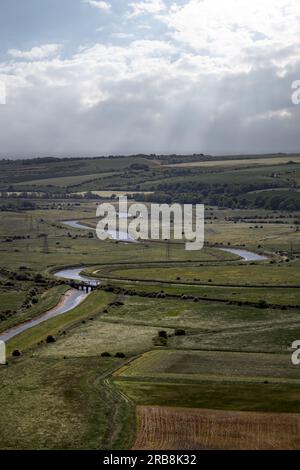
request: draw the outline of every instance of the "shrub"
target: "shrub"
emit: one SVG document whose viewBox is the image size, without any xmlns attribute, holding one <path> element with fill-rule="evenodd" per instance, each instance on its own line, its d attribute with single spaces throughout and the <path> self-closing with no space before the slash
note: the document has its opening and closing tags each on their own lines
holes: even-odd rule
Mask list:
<svg viewBox="0 0 300 470">
<path fill-rule="evenodd" d="M 101 355 L 101 357 L 111 357 L 111 354 L 108 352 L 103 352 Z"/>
<path fill-rule="evenodd" d="M 260 300 L 257 305 L 258 308 L 263 308 L 261 309 L 268 308 L 268 303 L 264 300 Z"/>
<path fill-rule="evenodd" d="M 161 330 L 160 332 L 159 330 L 158 336 L 161 338 L 167 339 L 168 335 L 167 337 L 167 332 L 163 330 Z"/>
<path fill-rule="evenodd" d="M 182 329 L 176 329 L 175 332 L 175 336 L 184 336 L 186 335 L 186 331 Z"/>
<path fill-rule="evenodd" d="M 168 341 L 167 338 L 159 337 L 158 339 L 158 343 L 154 343 L 157 345 L 162 346 L 167 346 Z"/>
<path fill-rule="evenodd" d="M 20 357 L 22 355 L 21 351 L 17 350 L 15 350 L 12 352 L 12 356 L 15 357 Z"/>
<path fill-rule="evenodd" d="M 48 344 L 55 343 L 56 341 L 56 339 L 51 335 L 49 335 L 46 339 L 46 343 Z"/>
<path fill-rule="evenodd" d="M 116 358 L 124 358 L 127 356 L 123 353 L 119 352 L 118 351 L 115 355 Z"/>
</svg>

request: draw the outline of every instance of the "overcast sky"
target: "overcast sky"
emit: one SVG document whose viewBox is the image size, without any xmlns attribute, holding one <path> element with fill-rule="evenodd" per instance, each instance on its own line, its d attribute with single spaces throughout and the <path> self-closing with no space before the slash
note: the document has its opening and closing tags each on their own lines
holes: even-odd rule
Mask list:
<svg viewBox="0 0 300 470">
<path fill-rule="evenodd" d="M 130 0 L 0 0 L 0 83 L 5 83 L 7 93 L 6 104 L 0 104 L 0 156 L 65 155 L 96 155 L 142 153 L 205 153 L 212 154 L 290 152 L 300 151 L 300 105 L 291 104 L 292 83 L 300 78 L 300 15 L 299 0 Z"/>
</svg>

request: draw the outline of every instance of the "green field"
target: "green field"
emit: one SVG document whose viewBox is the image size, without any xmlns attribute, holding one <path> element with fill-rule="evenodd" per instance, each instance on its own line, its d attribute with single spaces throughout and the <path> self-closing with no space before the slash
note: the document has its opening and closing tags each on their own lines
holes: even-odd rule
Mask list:
<svg viewBox="0 0 300 470">
<path fill-rule="evenodd" d="M 126 448 L 132 444 L 135 422 L 133 410 L 130 404 L 124 398 L 105 382 L 106 377 L 122 363 L 119 359 L 112 359 L 102 360 L 98 357 L 71 357 L 67 359 L 59 358 L 37 358 L 29 357 L 21 360 L 6 369 L 1 368 L 0 373 L 1 380 L 0 401 L 6 405 L 1 407 L 0 415 L 1 421 L 1 449 L 35 449 L 39 450 L 48 449 L 93 449 Z"/>
<path fill-rule="evenodd" d="M 178 406 L 211 409 L 249 411 L 284 412 L 300 412 L 299 392 L 300 384 L 299 374 L 291 364 L 288 355 L 231 353 L 209 352 L 163 351 L 157 350 L 143 355 L 128 365 L 118 370 L 113 377 L 113 382 L 138 405 Z"/>
<path fill-rule="evenodd" d="M 92 174 L 71 176 L 67 176 L 52 178 L 47 178 L 21 182 L 16 184 L 16 188 L 24 186 L 52 186 L 65 187 L 81 185 L 83 183 L 97 180 L 111 176 L 116 174 L 111 172 L 107 172 L 105 173 L 96 173 Z"/>
<path fill-rule="evenodd" d="M 45 313 L 59 302 L 70 286 L 52 275 L 59 269 L 78 266 L 84 274 L 100 280 L 102 285 L 76 307 L 13 338 L 7 343 L 8 365 L 0 367 L 1 390 L 0 439 L 2 449 L 130 449 L 135 441 L 136 427 L 135 405 L 172 406 L 226 410 L 300 413 L 300 368 L 291 364 L 292 342 L 300 338 L 300 217 L 299 194 L 300 174 L 299 155 L 278 155 L 224 157 L 188 156 L 148 156 L 84 159 L 35 159 L 31 161 L 0 162 L 0 253 L 0 332 Z M 111 194 L 133 193 L 137 202 L 205 203 L 205 248 L 200 251 L 186 251 L 184 241 L 146 241 L 134 244 L 108 240 L 102 243 L 95 235 L 97 205 Z M 267 255 L 266 261 L 246 262 L 239 257 L 218 249 L 232 247 Z M 69 227 L 63 222 L 77 219 L 91 228 L 84 230 Z M 21 357 L 12 356 L 18 350 Z"/>
<path fill-rule="evenodd" d="M 300 379 L 298 371 L 291 363 L 289 354 L 244 353 L 236 352 L 224 352 L 221 357 L 219 351 L 160 351 L 156 350 L 145 354 L 121 369 L 113 376 L 126 380 L 151 380 L 160 382 L 177 381 L 206 382 L 204 381 L 255 382 L 261 383 L 266 380 L 276 383 L 292 383 L 300 385 Z"/>
<path fill-rule="evenodd" d="M 58 316 L 22 333 L 8 341 L 7 345 L 8 353 L 16 349 L 23 351 L 30 349 L 45 341 L 48 335 L 64 335 L 67 329 L 76 325 L 79 325 L 81 321 L 85 321 L 100 313 L 109 302 L 113 300 L 114 296 L 108 293 L 100 292 L 96 292 L 91 294 L 78 306 L 72 310 L 62 315 Z"/>
<path fill-rule="evenodd" d="M 114 380 L 119 389 L 138 405 L 152 405 L 182 407 L 225 410 L 248 411 L 283 412 L 300 413 L 299 389 L 299 385 L 274 385 L 266 384 L 266 385 L 246 383 L 237 384 L 227 383 L 205 383 L 201 384 L 181 383 L 156 383 L 151 381 L 147 382 L 123 381 Z"/>
<path fill-rule="evenodd" d="M 111 273 L 117 278 L 144 280 L 176 281 L 192 282 L 196 282 L 200 284 L 207 284 L 232 285 L 236 286 L 243 285 L 266 286 L 270 285 L 277 286 L 285 286 L 300 287 L 300 274 L 298 265 L 282 266 L 262 265 L 254 266 L 247 264 L 241 266 L 223 266 L 221 271 L 220 266 L 180 267 L 162 266 L 158 274 L 156 268 L 149 267 L 145 268 L 138 268 L 126 270 L 113 270 Z"/>
<path fill-rule="evenodd" d="M 223 168 L 230 167 L 235 167 L 239 168 L 245 166 L 249 167 L 254 166 L 263 165 L 280 165 L 285 164 L 291 161 L 298 163 L 300 162 L 300 155 L 296 155 L 291 157 L 287 156 L 279 156 L 265 157 L 246 159 L 235 159 L 231 160 L 230 157 L 227 159 L 222 161 L 217 158 L 211 159 L 211 161 L 195 162 L 189 162 L 177 164 L 169 165 L 172 167 L 182 167 L 186 168 L 195 167 L 219 167 Z"/>
</svg>

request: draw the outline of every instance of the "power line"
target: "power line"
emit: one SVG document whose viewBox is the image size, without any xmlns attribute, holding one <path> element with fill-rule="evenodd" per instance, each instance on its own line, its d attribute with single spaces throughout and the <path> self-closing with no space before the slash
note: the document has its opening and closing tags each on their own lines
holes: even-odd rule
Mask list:
<svg viewBox="0 0 300 470">
<path fill-rule="evenodd" d="M 42 247 L 42 251 L 44 254 L 48 254 L 49 252 L 48 236 L 47 234 L 43 234 L 42 237 L 43 243 Z"/>
</svg>

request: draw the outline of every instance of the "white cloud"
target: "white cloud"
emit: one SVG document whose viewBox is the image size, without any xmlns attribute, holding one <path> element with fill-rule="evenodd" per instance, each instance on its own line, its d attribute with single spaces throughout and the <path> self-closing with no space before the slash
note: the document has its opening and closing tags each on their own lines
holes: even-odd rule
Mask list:
<svg viewBox="0 0 300 470">
<path fill-rule="evenodd" d="M 112 32 L 111 37 L 118 39 L 126 39 L 134 37 L 133 33 L 129 33 L 119 32 L 117 33 L 113 33 Z"/>
<path fill-rule="evenodd" d="M 83 1 L 91 6 L 95 7 L 105 12 L 109 12 L 111 9 L 111 5 L 110 3 L 106 1 L 96 0 L 83 0 Z"/>
<path fill-rule="evenodd" d="M 198 55 L 206 56 L 209 61 L 219 63 L 222 69 L 224 61 L 235 71 L 247 71 L 260 56 L 265 59 L 282 48 L 286 49 L 284 56 L 285 62 L 289 60 L 288 47 L 297 45 L 300 32 L 300 13 L 298 0 L 228 0 L 224 1 L 214 0 L 190 0 L 182 6 L 175 5 L 164 15 L 160 15 L 160 19 L 170 28 L 170 34 L 182 47 L 186 46 L 194 49 Z"/>
<path fill-rule="evenodd" d="M 284 119 L 289 119 L 293 118 L 293 113 L 288 109 L 279 109 L 275 110 L 269 110 L 265 112 L 251 116 L 245 120 L 247 123 L 256 122 L 267 120 L 271 121 L 275 119 L 286 120 Z"/>
<path fill-rule="evenodd" d="M 41 60 L 58 54 L 62 46 L 59 44 L 46 44 L 41 46 L 35 47 L 28 51 L 23 51 L 16 49 L 9 49 L 8 52 L 9 55 L 14 58 L 29 60 Z"/>
<path fill-rule="evenodd" d="M 88 153 L 189 152 L 199 151 L 209 153 L 299 151 L 300 106 L 291 105 L 291 83 L 300 77 L 300 59 L 298 41 L 300 23 L 294 0 L 228 0 L 221 2 L 214 0 L 191 0 L 172 8 L 159 10 L 163 3 L 139 2 L 139 9 L 130 8 L 138 15 L 137 24 L 130 22 L 135 28 L 141 25 L 139 15 L 150 12 L 167 26 L 169 35 L 161 35 L 161 40 L 145 39 L 126 41 L 117 46 L 110 43 L 112 38 L 135 38 L 135 30 L 122 23 L 105 26 L 107 42 L 78 48 L 77 53 L 68 58 L 60 57 L 53 45 L 41 46 L 26 52 L 10 50 L 11 61 L 0 63 L 0 79 L 5 82 L 7 90 L 7 105 L 1 108 L 0 119 L 1 152 L 21 152 L 25 148 L 33 152 L 64 153 L 77 152 Z M 154 23 L 145 16 L 143 20 L 150 28 L 145 35 L 139 30 L 138 37 L 158 37 L 150 34 Z"/>
<path fill-rule="evenodd" d="M 133 2 L 128 5 L 132 8 L 128 16 L 130 18 L 134 18 L 141 15 L 146 14 L 156 14 L 166 10 L 166 6 L 163 0 L 144 0 L 146 1 Z"/>
</svg>

